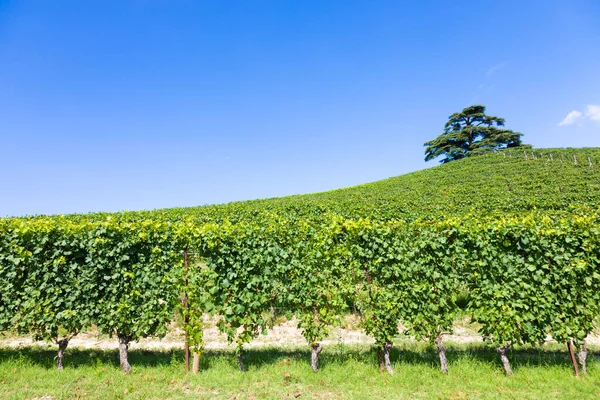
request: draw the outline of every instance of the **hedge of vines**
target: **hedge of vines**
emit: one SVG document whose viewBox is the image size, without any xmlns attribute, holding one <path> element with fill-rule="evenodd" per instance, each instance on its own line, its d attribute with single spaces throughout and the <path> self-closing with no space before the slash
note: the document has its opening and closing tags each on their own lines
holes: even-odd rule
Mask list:
<svg viewBox="0 0 600 400">
<path fill-rule="evenodd" d="M 25 219 L 0 219 L 0 328 L 58 343 L 57 368 L 62 368 L 64 351 L 73 336 L 93 326 L 119 340 L 122 370 L 130 371 L 127 353 L 129 343 L 143 337 L 164 336 L 177 313 L 185 314 L 185 329 L 193 351 L 199 354 L 203 351 L 202 318 L 206 312 L 218 316 L 218 327 L 235 346 L 239 365 L 243 370 L 243 346 L 259 335 L 266 334 L 273 321 L 273 310 L 284 310 L 288 317 L 294 317 L 312 350 L 311 365 L 316 372 L 323 341 L 340 318 L 355 309 L 367 334 L 375 338 L 381 368 L 393 373 L 390 352 L 400 321 L 409 334 L 437 345 L 442 371 L 448 372 L 443 337 L 452 331 L 452 324 L 459 310 L 457 299 L 468 292 L 468 312 L 481 327 L 482 336 L 497 349 L 506 372 L 511 373 L 506 350 L 516 344 L 542 344 L 548 336 L 578 349 L 579 364 L 585 371 L 585 339 L 593 330 L 600 313 L 600 214 L 594 213 L 552 216 L 531 214 L 517 217 L 428 219 L 378 221 L 322 216 L 318 220 L 290 219 L 274 215 L 268 221 L 208 223 L 201 224 L 188 220 L 169 222 L 152 220 L 126 221 L 108 217 L 104 220 L 87 221 L 56 217 Z M 193 257 L 184 263 L 184 249 Z M 184 293 L 189 307 L 181 307 Z"/>
</svg>

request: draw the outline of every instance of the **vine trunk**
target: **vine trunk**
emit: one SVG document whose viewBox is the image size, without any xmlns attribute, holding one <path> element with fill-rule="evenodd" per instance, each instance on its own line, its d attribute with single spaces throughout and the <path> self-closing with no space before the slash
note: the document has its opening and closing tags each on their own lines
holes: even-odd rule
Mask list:
<svg viewBox="0 0 600 400">
<path fill-rule="evenodd" d="M 64 352 L 66 349 L 68 345 L 69 339 L 65 338 L 64 339 L 58 340 L 57 343 L 59 347 L 58 346 L 57 361 L 57 369 L 59 370 L 63 370 L 63 360 Z"/>
<path fill-rule="evenodd" d="M 311 364 L 312 368 L 314 372 L 318 372 L 319 355 L 322 350 L 322 345 L 319 343 L 312 345 Z"/>
<path fill-rule="evenodd" d="M 510 364 L 510 362 L 506 354 L 507 350 L 507 347 L 498 347 L 497 349 L 497 353 L 499 354 L 504 370 L 507 375 L 512 375 L 512 370 Z"/>
<path fill-rule="evenodd" d="M 119 348 L 120 364 L 123 370 L 123 372 L 128 373 L 131 371 L 131 366 L 128 361 L 128 345 L 131 339 L 129 336 L 122 334 L 118 334 L 119 342 Z"/>
</svg>

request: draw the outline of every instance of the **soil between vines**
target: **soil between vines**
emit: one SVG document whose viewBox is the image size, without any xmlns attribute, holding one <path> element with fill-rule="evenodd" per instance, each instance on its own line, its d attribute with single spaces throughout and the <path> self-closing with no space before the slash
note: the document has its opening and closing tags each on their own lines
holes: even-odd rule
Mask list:
<svg viewBox="0 0 600 400">
<path fill-rule="evenodd" d="M 308 346 L 308 344 L 297 327 L 297 321 L 293 319 L 274 326 L 266 336 L 261 335 L 249 343 L 244 345 L 245 348 L 251 348 L 269 346 L 291 347 Z M 374 339 L 368 336 L 356 325 L 342 328 L 338 327 L 331 328 L 329 337 L 321 342 L 324 346 L 342 344 L 375 344 Z M 165 350 L 184 347 L 184 335 L 181 329 L 172 327 L 164 339 L 146 338 L 130 343 L 130 349 Z M 97 331 L 92 330 L 78 335 L 69 341 L 69 348 L 96 349 L 119 349 L 119 342 L 116 336 L 112 338 L 105 335 L 99 335 Z M 236 346 L 228 344 L 226 336 L 220 333 L 215 325 L 216 319 L 205 317 L 204 340 L 206 349 L 222 349 L 232 348 Z M 460 344 L 483 342 L 483 337 L 476 333 L 476 329 L 472 325 L 463 323 L 454 326 L 454 334 L 444 335 L 444 342 Z M 31 346 L 55 346 L 51 342 L 35 341 L 30 337 L 25 336 L 11 337 L 0 337 L 0 347 L 11 348 Z M 600 337 L 597 333 L 586 338 L 589 346 L 600 346 Z M 414 340 L 414 338 L 399 335 L 397 339 L 402 340 Z M 399 332 L 403 331 L 404 327 L 400 326 Z M 546 341 L 552 341 L 552 337 L 548 337 Z"/>
</svg>

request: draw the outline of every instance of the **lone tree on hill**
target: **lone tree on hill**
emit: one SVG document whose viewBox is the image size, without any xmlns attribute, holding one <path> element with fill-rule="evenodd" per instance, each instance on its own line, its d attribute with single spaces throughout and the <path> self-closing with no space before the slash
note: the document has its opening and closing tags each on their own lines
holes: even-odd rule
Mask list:
<svg viewBox="0 0 600 400">
<path fill-rule="evenodd" d="M 505 119 L 494 116 L 485 115 L 485 105 L 474 105 L 464 109 L 460 112 L 452 114 L 445 126 L 444 132 L 435 139 L 425 143 L 425 160 L 428 161 L 443 155 L 447 156 L 439 162 L 445 163 L 466 157 L 504 148 L 521 146 L 521 133 L 503 129 Z"/>
</svg>

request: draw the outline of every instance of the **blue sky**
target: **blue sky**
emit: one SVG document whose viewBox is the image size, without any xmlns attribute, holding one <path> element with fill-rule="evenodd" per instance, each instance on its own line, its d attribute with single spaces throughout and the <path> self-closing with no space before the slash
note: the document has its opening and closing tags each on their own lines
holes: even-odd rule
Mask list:
<svg viewBox="0 0 600 400">
<path fill-rule="evenodd" d="M 147 209 L 208 204 L 320 191 L 368 182 L 436 165 L 435 161 L 425 164 L 423 143 L 439 135 L 449 115 L 475 102 L 486 105 L 489 113 L 506 118 L 508 128 L 524 133 L 524 141 L 538 147 L 600 146 L 600 3 L 596 1 L 414 1 L 149 1 L 4 1 L 0 2 L 0 216 Z"/>
</svg>

